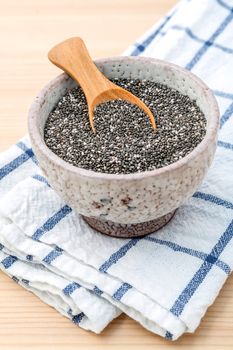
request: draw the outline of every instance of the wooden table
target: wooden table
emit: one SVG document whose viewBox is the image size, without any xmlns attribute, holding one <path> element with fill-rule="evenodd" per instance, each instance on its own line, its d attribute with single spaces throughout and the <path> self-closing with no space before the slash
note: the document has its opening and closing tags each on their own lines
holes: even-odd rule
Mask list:
<svg viewBox="0 0 233 350">
<path fill-rule="evenodd" d="M 26 133 L 27 113 L 30 103 L 38 91 L 53 77 L 59 73 L 58 69 L 47 61 L 47 51 L 56 43 L 71 36 L 78 35 L 85 39 L 93 57 L 101 57 L 119 54 L 131 43 L 174 5 L 177 0 L 31 0 L 0 0 L 0 42 L 1 46 L 0 67 L 0 126 L 0 150 L 5 149 Z M 96 335 L 78 328 L 51 308 L 43 303 L 36 297 L 19 286 L 0 272 L 0 350 L 41 349 L 57 350 L 82 349 L 169 349 L 173 347 L 184 349 L 233 349 L 233 277 L 229 278 L 214 305 L 210 308 L 195 335 L 186 335 L 174 343 L 170 343 L 147 331 L 134 321 L 123 315 L 116 320 L 100 335 Z"/>
</svg>

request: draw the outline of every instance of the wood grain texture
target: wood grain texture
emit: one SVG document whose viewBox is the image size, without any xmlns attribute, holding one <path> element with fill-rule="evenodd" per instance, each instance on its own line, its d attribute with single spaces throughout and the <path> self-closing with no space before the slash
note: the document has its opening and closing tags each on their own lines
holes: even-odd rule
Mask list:
<svg viewBox="0 0 233 350">
<path fill-rule="evenodd" d="M 0 42 L 1 46 L 0 65 L 0 101 L 0 150 L 6 148 L 26 133 L 27 111 L 34 96 L 50 79 L 59 73 L 58 69 L 47 61 L 47 52 L 54 44 L 74 35 L 78 35 L 84 38 L 93 57 L 100 57 L 118 55 L 141 34 L 169 10 L 177 0 L 40 0 L 0 0 Z M 58 350 L 69 350 L 77 349 L 81 350 L 120 349 L 148 350 L 157 349 L 165 350 L 173 348 L 194 350 L 233 350 L 233 277 L 229 278 L 227 282 L 213 306 L 209 309 L 200 326 L 194 335 L 186 335 L 174 343 L 170 343 L 147 331 L 134 321 L 123 315 L 116 319 L 100 336 L 85 331 L 74 325 L 70 321 L 42 302 L 36 297 L 19 286 L 2 273 L 0 273 L 0 350 L 25 350 L 29 349 Z"/>
</svg>

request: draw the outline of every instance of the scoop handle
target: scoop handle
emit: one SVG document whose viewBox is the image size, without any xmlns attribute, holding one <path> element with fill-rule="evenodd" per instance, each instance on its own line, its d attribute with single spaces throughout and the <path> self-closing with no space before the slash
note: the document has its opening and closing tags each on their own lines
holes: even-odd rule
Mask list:
<svg viewBox="0 0 233 350">
<path fill-rule="evenodd" d="M 48 57 L 51 62 L 63 70 L 75 80 L 82 88 L 85 94 L 88 104 L 90 105 L 98 95 L 112 87 L 110 86 L 113 84 L 100 72 L 92 60 L 86 47 L 83 41 L 80 37 L 73 37 L 60 43 L 51 49 L 48 54 Z"/>
</svg>

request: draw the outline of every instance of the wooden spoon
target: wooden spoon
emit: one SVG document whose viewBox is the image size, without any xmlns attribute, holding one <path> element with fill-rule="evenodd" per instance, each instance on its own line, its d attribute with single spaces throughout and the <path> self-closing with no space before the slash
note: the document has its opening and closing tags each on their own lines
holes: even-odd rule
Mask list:
<svg viewBox="0 0 233 350">
<path fill-rule="evenodd" d="M 97 105 L 106 102 L 106 101 L 119 99 L 124 100 L 136 105 L 147 113 L 154 131 L 157 129 L 153 115 L 148 107 L 138 98 L 128 91 L 118 86 L 107 79 L 98 69 L 92 60 L 82 39 L 78 37 L 74 37 L 60 43 L 51 49 L 48 54 L 48 57 L 50 61 L 70 75 L 82 88 L 86 97 L 88 107 L 89 119 L 92 130 L 95 132 L 94 121 L 94 110 Z"/>
</svg>

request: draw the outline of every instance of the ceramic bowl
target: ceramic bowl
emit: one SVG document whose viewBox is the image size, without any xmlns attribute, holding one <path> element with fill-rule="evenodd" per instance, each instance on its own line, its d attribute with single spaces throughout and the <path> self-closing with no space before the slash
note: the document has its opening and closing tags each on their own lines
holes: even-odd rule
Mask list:
<svg viewBox="0 0 233 350">
<path fill-rule="evenodd" d="M 128 237 L 145 235 L 159 229 L 171 219 L 176 209 L 192 196 L 202 181 L 213 159 L 216 148 L 219 119 L 219 112 L 216 100 L 209 88 L 198 78 L 188 71 L 180 67 L 157 59 L 138 57 L 116 57 L 97 60 L 95 62 L 99 69 L 109 78 L 130 78 L 145 79 L 165 84 L 173 88 L 195 100 L 207 119 L 207 127 L 206 134 L 202 142 L 189 154 L 182 159 L 172 164 L 156 170 L 130 174 L 112 174 L 100 173 L 76 167 L 66 162 L 54 154 L 46 145 L 43 139 L 43 132 L 46 119 L 61 97 L 70 89 L 75 87 L 76 83 L 64 73 L 51 81 L 39 94 L 33 102 L 29 112 L 29 133 L 33 149 L 39 162 L 41 168 L 53 189 L 63 198 L 68 205 L 84 217 L 89 224 L 99 231 L 113 236 Z"/>
</svg>

